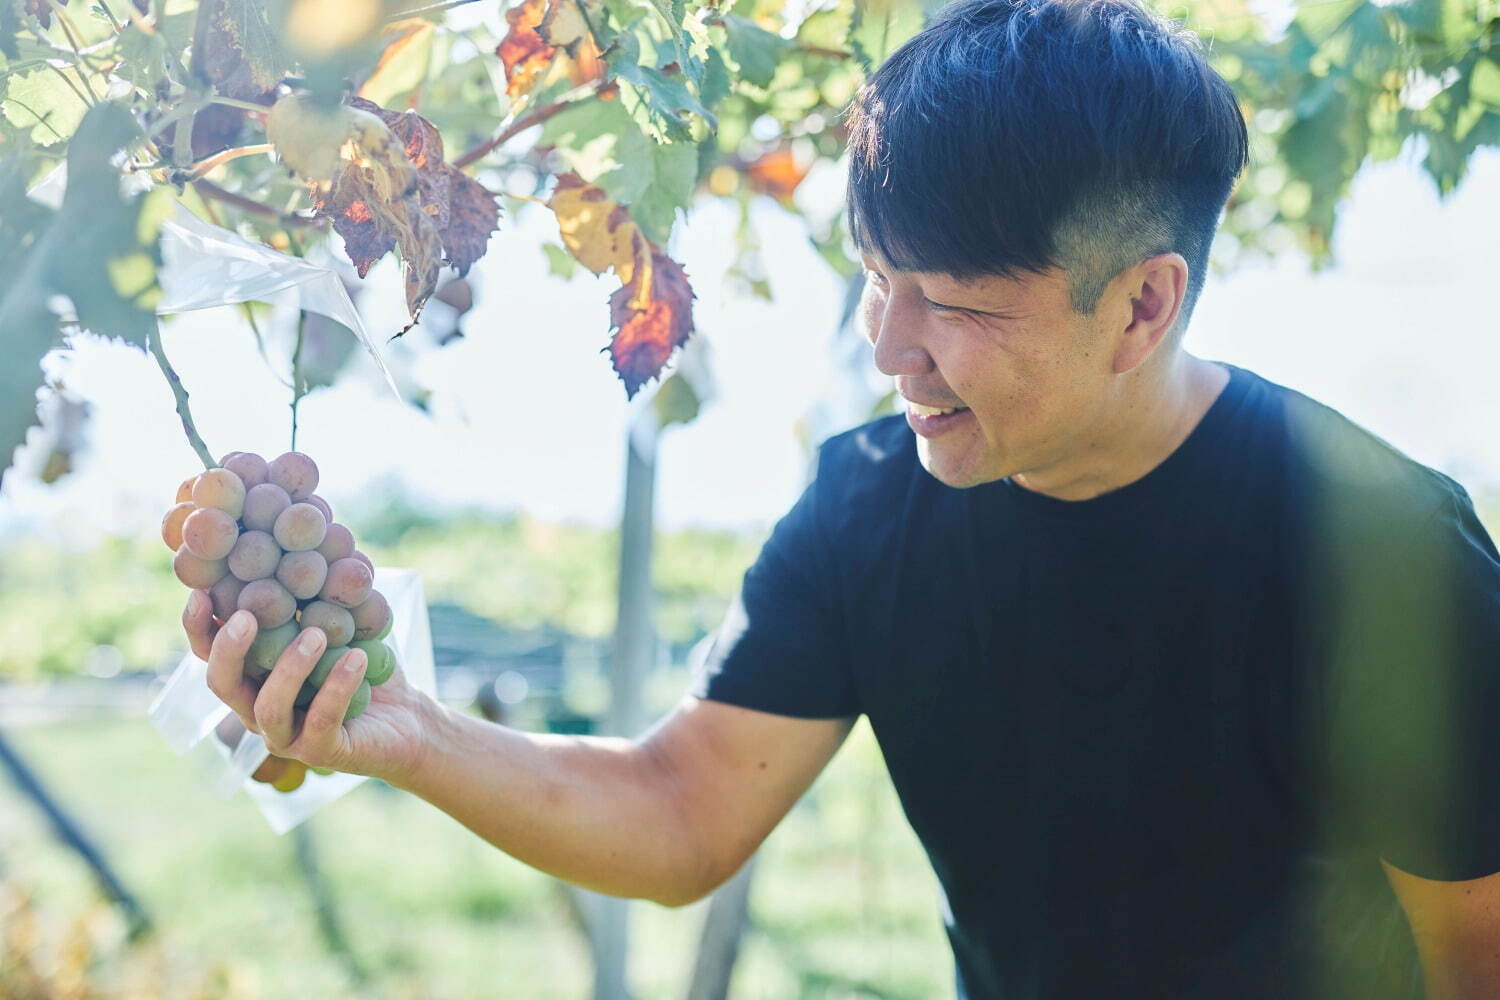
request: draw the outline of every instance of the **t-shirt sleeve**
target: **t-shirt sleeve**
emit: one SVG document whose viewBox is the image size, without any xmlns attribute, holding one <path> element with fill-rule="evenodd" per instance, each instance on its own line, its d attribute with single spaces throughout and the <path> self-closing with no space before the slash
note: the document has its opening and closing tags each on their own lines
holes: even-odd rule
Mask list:
<svg viewBox="0 0 1500 1000">
<path fill-rule="evenodd" d="M 825 448 L 819 452 L 818 473 L 790 509 L 776 524 L 742 582 L 689 689 L 697 697 L 782 715 L 807 718 L 853 717 L 860 713 L 843 624 L 831 538 L 824 529 L 823 496 L 833 486 Z"/>
<path fill-rule="evenodd" d="M 1355 834 L 1395 867 L 1419 877 L 1451 882 L 1500 873 L 1500 556 L 1462 487 L 1456 488 L 1428 517 L 1387 525 L 1348 559 L 1335 620 L 1335 689 L 1329 735 L 1335 809 L 1345 809 Z"/>
</svg>

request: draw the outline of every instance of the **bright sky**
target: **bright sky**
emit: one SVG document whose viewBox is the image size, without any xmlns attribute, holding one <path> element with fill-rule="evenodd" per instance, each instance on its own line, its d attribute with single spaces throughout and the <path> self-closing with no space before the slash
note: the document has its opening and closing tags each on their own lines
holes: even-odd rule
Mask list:
<svg viewBox="0 0 1500 1000">
<path fill-rule="evenodd" d="M 1478 491 L 1500 488 L 1500 329 L 1493 307 L 1494 265 L 1500 258 L 1500 152 L 1481 151 L 1462 187 L 1444 203 L 1418 166 L 1419 148 L 1410 146 L 1399 160 L 1369 167 L 1356 179 L 1335 237 L 1340 266 L 1315 277 L 1300 257 L 1208 280 L 1185 343 L 1195 355 L 1234 362 L 1326 402 L 1411 455 Z M 549 275 L 539 242 L 558 239 L 550 214 L 532 208 L 518 220 L 506 218 L 474 272 L 480 300 L 464 324 L 468 339 L 416 359 L 398 347 L 386 361 L 434 391 L 431 417 L 394 400 L 363 357 L 355 376 L 302 402 L 299 447 L 315 456 L 335 507 L 394 481 L 438 504 L 527 509 L 538 517 L 612 524 L 622 501 L 626 401 L 606 355 L 609 295 L 616 283 L 583 273 L 569 282 Z M 720 280 L 731 261 L 733 216 L 727 206 L 705 203 L 692 212 L 669 248 L 694 283 L 696 335 L 708 339 L 720 395 L 693 425 L 668 430 L 658 452 L 657 508 L 659 525 L 766 526 L 784 513 L 801 488 L 806 458 L 792 428 L 834 378 L 830 353 L 843 285 L 807 244 L 799 220 L 762 198 L 754 209 L 775 303 L 732 294 Z M 0 498 L 0 536 L 24 530 L 85 545 L 105 532 L 154 531 L 179 480 L 199 467 L 176 421 L 171 393 L 148 355 L 92 340 L 68 356 L 54 351 L 48 364 L 95 407 L 77 472 L 51 487 L 10 475 Z M 248 328 L 233 309 L 184 314 L 164 328 L 163 343 L 190 392 L 198 426 L 215 455 L 233 449 L 276 455 L 289 444 L 288 394 L 265 369 Z M 359 307 L 377 340 L 400 328 L 404 314 L 398 272 L 389 258 L 372 272 Z M 842 197 L 840 168 L 826 163 L 798 190 L 799 201 L 825 215 Z M 271 349 L 290 353 L 288 307 Z M 39 459 L 23 450 L 23 469 Z"/>
</svg>

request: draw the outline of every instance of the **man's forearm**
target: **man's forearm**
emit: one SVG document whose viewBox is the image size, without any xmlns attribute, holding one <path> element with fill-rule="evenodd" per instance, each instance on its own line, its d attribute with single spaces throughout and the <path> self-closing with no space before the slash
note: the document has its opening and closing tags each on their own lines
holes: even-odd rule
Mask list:
<svg viewBox="0 0 1500 1000">
<path fill-rule="evenodd" d="M 431 702 L 433 738 L 420 763 L 399 786 L 446 812 L 487 841 L 526 864 L 561 879 L 609 895 L 649 899 L 665 905 L 681 905 L 699 897 L 704 873 L 703 858 L 671 783 L 671 777 L 644 748 L 625 738 L 529 733 L 488 722 Z"/>
</svg>

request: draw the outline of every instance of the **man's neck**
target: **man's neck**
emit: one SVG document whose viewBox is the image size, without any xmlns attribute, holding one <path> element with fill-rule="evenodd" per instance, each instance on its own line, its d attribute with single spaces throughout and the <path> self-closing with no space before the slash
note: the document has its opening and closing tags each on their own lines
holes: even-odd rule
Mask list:
<svg viewBox="0 0 1500 1000">
<path fill-rule="evenodd" d="M 1088 446 L 1083 452 L 1047 467 L 1013 475 L 1012 480 L 1025 489 L 1060 500 L 1075 501 L 1092 499 L 1142 478 L 1174 452 L 1192 432 L 1229 380 L 1229 371 L 1221 365 L 1177 351 L 1171 369 L 1146 375 L 1124 390 L 1112 408 L 1111 426 L 1102 433 L 1098 427 L 1090 429 Z"/>
</svg>

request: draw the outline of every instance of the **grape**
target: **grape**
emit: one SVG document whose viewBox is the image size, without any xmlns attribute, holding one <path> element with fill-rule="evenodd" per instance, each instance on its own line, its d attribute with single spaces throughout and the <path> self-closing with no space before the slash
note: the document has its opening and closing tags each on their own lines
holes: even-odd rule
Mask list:
<svg viewBox="0 0 1500 1000">
<path fill-rule="evenodd" d="M 394 653 L 387 645 L 380 641 L 371 639 L 350 643 L 351 647 L 364 651 L 367 658 L 367 666 L 364 679 L 373 686 L 381 684 L 388 680 L 394 671 L 396 660 Z"/>
<path fill-rule="evenodd" d="M 182 540 L 191 552 L 201 558 L 210 560 L 225 558 L 235 546 L 239 532 L 235 520 L 222 510 L 206 506 L 191 512 L 184 520 L 182 526 Z"/>
<path fill-rule="evenodd" d="M 244 454 L 244 452 L 236 450 L 224 453 L 219 460 L 218 465 L 222 467 L 227 465 L 228 461 L 232 458 L 238 455 Z"/>
<path fill-rule="evenodd" d="M 272 755 L 266 758 L 251 775 L 253 780 L 264 783 L 271 783 L 281 777 L 287 771 L 287 765 L 291 763 L 290 759 Z"/>
<path fill-rule="evenodd" d="M 350 609 L 361 604 L 370 596 L 373 581 L 371 569 L 356 558 L 351 557 L 334 561 L 329 567 L 327 577 L 318 595 L 322 599 Z"/>
<path fill-rule="evenodd" d="M 372 639 L 389 627 L 392 617 L 391 609 L 385 597 L 377 590 L 372 589 L 367 599 L 350 610 L 355 623 L 354 639 L 359 640 Z"/>
<path fill-rule="evenodd" d="M 303 500 L 312 494 L 318 485 L 319 475 L 316 463 L 307 455 L 297 452 L 286 452 L 271 461 L 268 468 L 269 481 L 283 488 L 294 502 Z"/>
<path fill-rule="evenodd" d="M 274 524 L 272 534 L 280 546 L 289 551 L 305 551 L 315 549 L 322 541 L 326 533 L 327 523 L 321 511 L 313 505 L 303 502 L 295 502 L 279 514 Z"/>
<path fill-rule="evenodd" d="M 349 529 L 341 524 L 330 523 L 322 543 L 317 547 L 317 551 L 324 556 L 329 563 L 351 556 L 355 550 L 355 545 L 353 536 Z"/>
<path fill-rule="evenodd" d="M 276 577 L 299 601 L 316 597 L 326 578 L 328 565 L 324 557 L 315 551 L 295 551 L 283 555 L 276 571 Z"/>
<path fill-rule="evenodd" d="M 169 510 L 163 519 L 161 529 L 162 538 L 173 552 L 182 547 L 183 542 L 182 533 L 183 523 L 188 515 L 198 509 L 190 500 L 178 503 Z"/>
<path fill-rule="evenodd" d="M 173 562 L 174 572 L 181 582 L 192 589 L 208 589 L 218 582 L 228 571 L 227 561 L 222 558 L 214 560 L 201 559 L 193 554 L 184 545 L 176 551 Z"/>
<path fill-rule="evenodd" d="M 175 502 L 179 503 L 190 500 L 192 496 L 192 487 L 197 477 L 197 473 L 183 480 L 176 491 Z"/>
<path fill-rule="evenodd" d="M 356 718 L 365 712 L 370 702 L 372 693 L 370 683 L 366 680 L 362 680 L 352 697 L 343 719 L 346 723 Z"/>
<path fill-rule="evenodd" d="M 363 553 L 356 549 L 350 556 L 362 562 L 370 569 L 373 578 L 374 569 L 373 562 Z"/>
<path fill-rule="evenodd" d="M 258 485 L 266 483 L 268 479 L 268 465 L 260 455 L 249 452 L 237 452 L 225 457 L 220 463 L 222 467 L 235 473 L 242 481 L 247 491 Z"/>
<path fill-rule="evenodd" d="M 228 573 L 209 589 L 209 596 L 212 603 L 213 616 L 222 622 L 226 622 L 238 607 L 238 597 L 246 584 L 231 573 Z"/>
<path fill-rule="evenodd" d="M 259 630 L 244 656 L 245 675 L 260 679 L 271 673 L 281 654 L 299 635 L 298 624 L 294 621 L 289 621 L 273 628 Z"/>
<path fill-rule="evenodd" d="M 292 502 L 285 490 L 273 483 L 263 483 L 250 488 L 246 496 L 242 517 L 245 528 L 271 533 L 276 519 Z"/>
<path fill-rule="evenodd" d="M 228 569 L 240 580 L 247 582 L 270 577 L 275 573 L 283 552 L 269 533 L 257 530 L 242 532 L 228 556 Z"/>
<path fill-rule="evenodd" d="M 321 600 L 315 600 L 302 609 L 300 621 L 303 628 L 318 627 L 324 631 L 329 647 L 346 645 L 352 638 L 354 630 L 353 618 L 348 610 L 335 604 Z"/>
<path fill-rule="evenodd" d="M 271 782 L 273 788 L 280 792 L 287 793 L 294 791 L 302 785 L 305 780 L 308 768 L 305 763 L 295 760 L 288 760 L 285 770 L 276 779 Z"/>
<path fill-rule="evenodd" d="M 316 773 L 324 776 L 328 776 L 336 773 L 334 769 L 318 767 L 310 767 L 310 770 Z"/>
<path fill-rule="evenodd" d="M 206 471 L 198 476 L 192 488 L 192 499 L 199 507 L 212 507 L 222 510 L 232 518 L 238 519 L 242 513 L 246 494 L 245 485 L 235 473 L 223 468 L 214 468 Z"/>
<path fill-rule="evenodd" d="M 250 611 L 255 617 L 260 628 L 273 628 L 290 621 L 296 611 L 296 600 L 287 589 L 274 579 L 262 578 L 247 583 L 241 592 L 237 603 L 239 608 Z"/>
<path fill-rule="evenodd" d="M 324 515 L 326 521 L 332 523 L 332 516 L 331 507 L 326 500 L 315 494 L 307 497 L 303 502 L 309 503 L 319 508 Z"/>
</svg>

